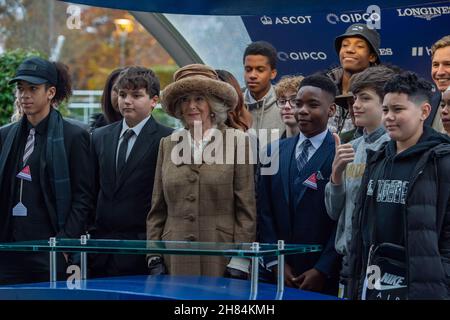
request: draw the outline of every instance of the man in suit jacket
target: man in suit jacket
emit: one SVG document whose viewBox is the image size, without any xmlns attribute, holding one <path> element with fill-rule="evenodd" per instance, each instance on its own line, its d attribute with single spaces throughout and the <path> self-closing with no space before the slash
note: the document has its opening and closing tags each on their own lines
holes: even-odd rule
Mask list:
<svg viewBox="0 0 450 320">
<path fill-rule="evenodd" d="M 431 56 L 432 60 L 431 71 L 431 76 L 436 86 L 437 90 L 433 95 L 430 102 L 432 109 L 430 114 L 425 121 L 425 125 L 433 126 L 432 128 L 440 132 L 445 132 L 443 125 L 439 106 L 441 105 L 442 99 L 442 95 L 446 89 L 450 86 L 450 35 L 446 35 L 434 43 L 431 49 Z"/>
<path fill-rule="evenodd" d="M 92 153 L 95 170 L 95 187 L 97 198 L 96 211 L 94 227 L 91 231 L 93 238 L 142 240 L 146 240 L 146 216 L 150 209 L 158 150 L 161 138 L 169 135 L 173 130 L 158 123 L 151 115 L 152 110 L 156 106 L 160 88 L 159 81 L 153 71 L 142 67 L 130 67 L 121 72 L 116 84 L 119 94 L 119 109 L 124 118 L 123 120 L 95 130 L 92 135 Z M 148 273 L 144 255 L 92 255 L 91 271 L 93 276 L 109 276 Z"/>
<path fill-rule="evenodd" d="M 287 243 L 308 244 L 318 244 L 323 246 L 322 252 L 301 254 L 286 257 L 285 272 L 285 283 L 290 286 L 306 290 L 317 291 L 332 294 L 337 294 L 337 269 L 339 265 L 338 256 L 334 249 L 335 224 L 327 215 L 324 200 L 324 188 L 330 176 L 335 147 L 333 138 L 327 127 L 328 118 L 334 114 L 335 108 L 334 99 L 336 92 L 336 86 L 327 77 L 314 75 L 304 79 L 301 84 L 296 99 L 295 116 L 299 124 L 300 134 L 294 137 L 281 140 L 278 148 L 271 147 L 270 153 L 273 159 L 279 160 L 279 170 L 275 174 L 261 176 L 259 187 L 258 208 L 258 236 L 260 242 L 269 243 L 275 243 L 279 240 L 283 240 Z M 267 269 L 277 269 L 276 260 L 272 258 L 266 262 Z"/>
</svg>

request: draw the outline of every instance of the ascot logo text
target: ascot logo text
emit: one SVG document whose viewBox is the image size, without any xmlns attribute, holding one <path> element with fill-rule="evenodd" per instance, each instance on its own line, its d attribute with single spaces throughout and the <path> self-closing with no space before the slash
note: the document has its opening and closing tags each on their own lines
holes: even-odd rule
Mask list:
<svg viewBox="0 0 450 320">
<path fill-rule="evenodd" d="M 311 18 L 311 16 L 291 16 L 275 17 L 275 19 L 270 18 L 272 17 L 266 16 L 264 16 L 260 18 L 261 23 L 264 25 L 271 25 L 276 24 L 274 25 L 281 24 L 310 24 L 312 23 Z"/>
<path fill-rule="evenodd" d="M 397 9 L 398 15 L 400 17 L 411 17 L 421 18 L 425 19 L 429 21 L 433 18 L 438 17 L 442 15 L 445 15 L 450 14 L 450 6 L 443 6 L 439 7 L 427 7 L 415 8 Z"/>
</svg>

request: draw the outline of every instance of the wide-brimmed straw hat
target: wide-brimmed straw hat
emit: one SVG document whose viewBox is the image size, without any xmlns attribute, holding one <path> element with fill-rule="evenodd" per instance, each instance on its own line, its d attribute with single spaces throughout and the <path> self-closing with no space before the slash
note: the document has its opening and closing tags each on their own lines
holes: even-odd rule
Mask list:
<svg viewBox="0 0 450 320">
<path fill-rule="evenodd" d="M 161 93 L 161 104 L 164 110 L 171 116 L 178 117 L 175 112 L 176 101 L 185 95 L 192 93 L 199 93 L 213 96 L 224 103 L 228 107 L 228 111 L 232 111 L 236 107 L 238 100 L 238 96 L 236 90 L 229 84 L 220 80 L 214 69 L 206 65 L 200 64 L 190 64 L 181 68 L 174 73 L 174 82 L 168 85 Z"/>
</svg>

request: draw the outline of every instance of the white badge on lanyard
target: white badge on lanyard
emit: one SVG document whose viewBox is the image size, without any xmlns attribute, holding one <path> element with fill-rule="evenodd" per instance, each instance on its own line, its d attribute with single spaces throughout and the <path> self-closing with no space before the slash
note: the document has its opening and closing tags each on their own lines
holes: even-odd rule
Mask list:
<svg viewBox="0 0 450 320">
<path fill-rule="evenodd" d="M 12 210 L 13 216 L 19 216 L 23 217 L 27 216 L 27 208 L 21 203 L 23 202 L 19 202 Z"/>
</svg>

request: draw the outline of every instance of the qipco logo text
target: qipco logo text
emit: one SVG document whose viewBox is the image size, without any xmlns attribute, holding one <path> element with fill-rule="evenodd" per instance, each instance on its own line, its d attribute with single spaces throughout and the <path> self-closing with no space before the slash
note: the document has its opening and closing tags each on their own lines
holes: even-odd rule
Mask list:
<svg viewBox="0 0 450 320">
<path fill-rule="evenodd" d="M 327 56 L 325 52 L 317 51 L 319 52 L 287 52 L 279 51 L 278 54 L 278 59 L 282 61 L 291 61 L 289 60 L 297 61 L 318 60 L 326 60 Z"/>
<path fill-rule="evenodd" d="M 353 23 L 364 22 L 379 21 L 381 16 L 377 13 L 369 13 L 365 12 L 367 13 L 359 13 L 345 14 L 337 15 L 333 13 L 328 14 L 327 17 L 327 21 L 332 24 L 336 24 L 340 22 L 345 23 Z"/>
</svg>

